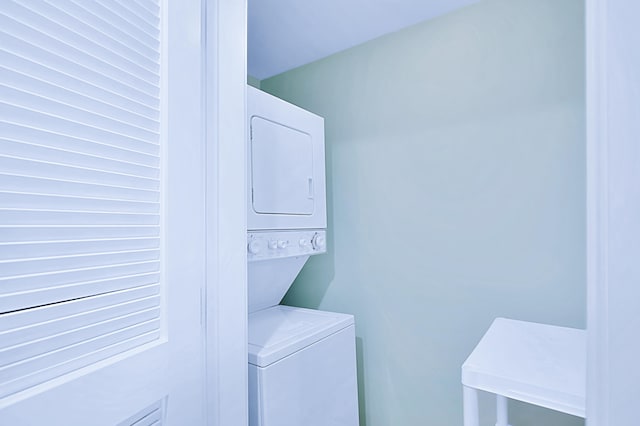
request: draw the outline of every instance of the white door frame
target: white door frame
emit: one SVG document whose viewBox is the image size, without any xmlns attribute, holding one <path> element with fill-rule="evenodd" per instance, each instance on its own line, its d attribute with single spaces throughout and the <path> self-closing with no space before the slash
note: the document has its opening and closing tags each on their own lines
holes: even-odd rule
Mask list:
<svg viewBox="0 0 640 426">
<path fill-rule="evenodd" d="M 599 0 L 586 0 L 586 62 L 587 86 L 586 90 L 587 106 L 587 283 L 587 377 L 586 410 L 589 426 L 605 426 L 604 417 L 607 410 L 606 374 L 602 366 L 606 365 L 607 354 L 606 311 L 606 265 L 607 257 L 605 241 L 607 237 L 606 180 L 606 112 L 604 101 L 606 91 L 604 70 L 604 3 Z"/>
<path fill-rule="evenodd" d="M 636 53 L 640 35 L 636 21 L 640 13 L 640 4 L 626 0 L 586 0 L 587 96 L 587 272 L 588 299 L 587 320 L 588 337 L 587 360 L 587 426 L 609 426 L 638 423 L 638 387 L 640 380 L 640 340 L 640 223 L 640 76 L 640 54 Z"/>
<path fill-rule="evenodd" d="M 207 120 L 206 127 L 207 154 L 207 173 L 207 271 L 206 314 L 207 336 L 207 372 L 209 425 L 246 425 L 246 335 L 247 331 L 246 310 L 245 205 L 244 128 L 246 62 L 246 2 L 203 0 L 205 11 L 205 30 L 206 67 L 205 71 Z M 611 138 L 609 78 L 611 63 L 606 51 L 612 47 L 607 31 L 612 26 L 607 20 L 607 5 L 625 0 L 586 0 L 587 22 L 587 191 L 588 337 L 587 420 L 590 426 L 609 426 L 614 419 L 632 418 L 636 406 L 619 404 L 610 397 L 620 392 L 611 386 L 625 386 L 615 381 L 611 368 L 617 368 L 610 356 L 610 342 L 621 329 L 610 318 L 612 291 L 627 291 L 629 287 L 618 287 L 611 280 L 611 257 L 622 254 L 610 250 L 612 235 L 611 226 L 622 226 L 610 216 L 618 214 L 611 204 L 611 185 L 610 152 L 631 147 Z M 631 60 L 616 67 L 627 67 L 628 76 L 640 75 L 639 63 Z M 632 196 L 632 187 L 638 181 L 628 181 L 628 188 L 617 186 L 614 190 L 618 196 L 626 191 Z M 636 363 L 625 367 L 631 380 L 638 376 L 640 368 Z M 640 203 L 634 200 L 624 207 L 640 214 Z M 634 302 L 637 298 L 637 291 L 626 299 Z M 636 344 L 629 350 L 640 352 L 640 345 Z M 640 255 L 626 250 L 622 256 Z M 638 130 L 629 122 L 628 131 Z M 628 40 L 629 48 L 633 48 L 633 40 Z M 615 300 L 625 300 L 618 293 Z M 628 318 L 634 325 L 638 318 Z"/>
<path fill-rule="evenodd" d="M 202 0 L 203 20 L 204 87 L 205 128 L 207 169 L 206 176 L 207 279 L 205 301 L 207 392 L 207 424 L 214 426 L 242 426 L 248 423 L 247 382 L 247 323 L 246 234 L 245 134 L 246 96 L 246 1 L 226 0 Z"/>
</svg>

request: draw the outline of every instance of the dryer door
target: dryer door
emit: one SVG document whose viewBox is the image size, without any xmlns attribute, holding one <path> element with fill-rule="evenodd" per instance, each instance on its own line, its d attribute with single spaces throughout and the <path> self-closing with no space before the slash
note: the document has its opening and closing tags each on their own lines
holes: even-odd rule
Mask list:
<svg viewBox="0 0 640 426">
<path fill-rule="evenodd" d="M 326 200 L 324 134 L 324 119 L 312 113 L 252 87 L 247 87 L 247 178 L 248 182 L 247 201 L 247 230 L 318 229 L 326 229 Z"/>
<path fill-rule="evenodd" d="M 312 139 L 309 134 L 263 118 L 254 116 L 251 120 L 251 181 L 253 210 L 258 214 L 312 215 L 314 210 L 313 151 Z"/>
</svg>

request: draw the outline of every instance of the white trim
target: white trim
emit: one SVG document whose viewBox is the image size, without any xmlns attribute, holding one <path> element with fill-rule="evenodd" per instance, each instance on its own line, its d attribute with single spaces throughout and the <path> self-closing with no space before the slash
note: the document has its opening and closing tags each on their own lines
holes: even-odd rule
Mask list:
<svg viewBox="0 0 640 426">
<path fill-rule="evenodd" d="M 607 289 L 608 241 L 608 184 L 606 70 L 606 5 L 604 0 L 587 0 L 586 4 L 587 106 L 587 327 L 588 331 L 587 348 L 587 377 L 586 410 L 587 422 L 589 426 L 605 425 L 608 417 L 609 396 L 608 381 L 608 293 Z"/>
<path fill-rule="evenodd" d="M 168 158 L 169 122 L 169 89 L 168 22 L 168 11 L 169 7 L 168 0 L 160 0 L 160 8 L 161 47 L 160 52 L 160 109 L 160 178 L 161 193 L 160 238 L 161 243 L 160 248 L 161 257 L 160 282 L 161 308 L 164 313 L 161 317 L 161 339 L 167 341 L 169 334 L 169 325 L 167 312 L 168 306 L 167 261 L 167 230 L 168 200 L 167 191 L 169 183 L 167 170 L 168 166 Z"/>
<path fill-rule="evenodd" d="M 247 293 L 245 240 L 246 236 L 245 132 L 246 98 L 246 1 L 202 0 L 204 20 L 204 55 L 206 150 L 207 169 L 206 173 L 207 271 L 206 305 L 207 355 L 207 424 L 215 426 L 242 426 L 247 424 Z"/>
</svg>

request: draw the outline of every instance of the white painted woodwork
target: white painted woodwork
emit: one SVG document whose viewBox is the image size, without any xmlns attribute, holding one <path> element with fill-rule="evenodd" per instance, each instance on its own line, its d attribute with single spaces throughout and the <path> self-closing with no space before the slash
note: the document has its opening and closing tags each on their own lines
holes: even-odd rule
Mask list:
<svg viewBox="0 0 640 426">
<path fill-rule="evenodd" d="M 640 227 L 640 127 L 640 51 L 636 48 L 640 42 L 637 19 L 640 14 L 640 4 L 623 0 L 588 0 L 587 5 L 587 48 L 588 194 L 588 296 L 587 425 L 592 426 L 610 426 L 637 423 L 637 387 L 640 382 L 640 342 L 637 337 L 640 329 Z"/>
</svg>

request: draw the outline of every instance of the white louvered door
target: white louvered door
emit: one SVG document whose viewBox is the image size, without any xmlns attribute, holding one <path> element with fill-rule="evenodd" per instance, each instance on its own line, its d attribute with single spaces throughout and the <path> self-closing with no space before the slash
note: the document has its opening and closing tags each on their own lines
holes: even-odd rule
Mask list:
<svg viewBox="0 0 640 426">
<path fill-rule="evenodd" d="M 198 51 L 176 53 L 175 64 L 167 63 L 167 51 L 193 42 L 179 31 L 200 24 L 200 1 L 183 1 L 176 16 L 174 39 L 167 40 L 168 5 L 160 0 L 1 0 L 0 5 L 0 425 L 100 425 L 161 424 L 168 407 L 180 411 L 180 400 L 190 399 L 191 422 L 201 421 L 203 390 L 198 376 L 203 375 L 201 310 L 201 272 L 179 272 L 198 263 L 203 254 L 196 252 L 204 237 L 197 234 L 205 228 L 188 209 L 202 206 L 203 191 L 198 191 L 203 172 L 200 168 L 183 169 L 197 160 L 200 141 L 197 136 L 190 142 L 171 137 L 199 125 L 198 72 L 201 58 Z M 184 120 L 169 128 L 173 107 L 193 112 L 193 123 Z M 170 85 L 193 95 L 181 97 L 169 108 Z M 169 204 L 174 194 L 182 201 L 174 210 Z M 187 360 L 182 348 L 193 349 Z M 179 386 L 174 373 L 182 377 Z M 172 241 L 182 247 L 171 248 Z"/>
</svg>

